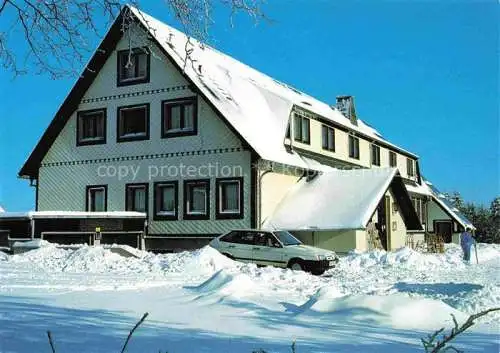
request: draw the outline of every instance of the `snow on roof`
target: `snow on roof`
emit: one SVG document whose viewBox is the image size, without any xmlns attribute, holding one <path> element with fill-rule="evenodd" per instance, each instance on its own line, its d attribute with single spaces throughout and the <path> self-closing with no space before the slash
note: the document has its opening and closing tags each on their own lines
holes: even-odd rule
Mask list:
<svg viewBox="0 0 500 353">
<path fill-rule="evenodd" d="M 134 14 L 151 33 L 162 47 L 181 68 L 185 68 L 185 73 L 197 86 L 230 123 L 263 159 L 303 167 L 304 163 L 296 152 L 287 152 L 283 143 L 292 107 L 295 105 L 317 114 L 326 119 L 368 136 L 416 157 L 415 155 L 396 146 L 383 139 L 379 133 L 359 119 L 357 126 L 337 110 L 318 100 L 270 77 L 192 38 L 188 39 L 185 34 L 133 7 L 129 7 Z M 189 60 L 185 66 L 186 47 L 191 51 Z"/>
<path fill-rule="evenodd" d="M 405 184 L 405 186 L 408 192 L 414 193 L 422 195 L 431 196 L 432 194 L 431 190 L 424 184 L 425 185 L 415 184 L 417 185 L 409 184 Z"/>
<path fill-rule="evenodd" d="M 321 174 L 309 181 L 305 178 L 299 181 L 288 193 L 279 204 L 271 216 L 265 221 L 263 226 L 267 228 L 275 228 L 291 230 L 324 230 L 361 229 L 365 228 L 369 220 L 392 181 L 397 172 L 396 168 L 379 168 L 375 169 L 340 170 L 332 169 Z"/>
<path fill-rule="evenodd" d="M 423 184 L 428 188 L 431 193 L 434 200 L 444 209 L 460 224 L 464 227 L 470 227 L 476 230 L 476 227 L 468 220 L 466 216 L 461 213 L 450 201 L 446 196 L 442 193 L 429 181 L 425 180 Z"/>
<path fill-rule="evenodd" d="M 26 218 L 30 219 L 49 218 L 145 218 L 146 214 L 141 212 L 121 211 L 97 212 L 66 211 L 29 211 L 27 212 L 6 212 L 0 213 L 0 218 Z"/>
</svg>

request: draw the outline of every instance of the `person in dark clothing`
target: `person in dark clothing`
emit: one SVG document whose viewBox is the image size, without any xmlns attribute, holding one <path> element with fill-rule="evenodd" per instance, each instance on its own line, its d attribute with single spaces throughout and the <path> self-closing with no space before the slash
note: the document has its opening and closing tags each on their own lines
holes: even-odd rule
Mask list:
<svg viewBox="0 0 500 353">
<path fill-rule="evenodd" d="M 470 234 L 471 229 L 470 227 L 466 227 L 465 231 L 461 234 L 460 239 L 460 243 L 464 254 L 462 258 L 466 261 L 470 261 L 471 251 L 472 246 L 475 245 L 476 242 L 471 233 Z"/>
</svg>

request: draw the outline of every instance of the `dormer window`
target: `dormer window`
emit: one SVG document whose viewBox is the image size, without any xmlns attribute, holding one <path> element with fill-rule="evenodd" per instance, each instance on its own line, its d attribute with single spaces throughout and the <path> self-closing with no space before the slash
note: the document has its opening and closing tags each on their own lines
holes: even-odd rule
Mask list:
<svg viewBox="0 0 500 353">
<path fill-rule="evenodd" d="M 397 154 L 395 152 L 391 151 L 389 151 L 389 163 L 390 167 L 397 167 Z"/>
<path fill-rule="evenodd" d="M 410 158 L 407 158 L 407 173 L 408 177 L 414 177 L 415 175 L 414 164 L 414 160 Z"/>
<path fill-rule="evenodd" d="M 381 165 L 380 156 L 380 148 L 378 145 L 372 144 L 371 146 L 371 150 L 372 154 L 371 155 L 371 159 L 372 165 L 379 166 Z"/>
<path fill-rule="evenodd" d="M 333 152 L 335 151 L 335 130 L 332 128 L 326 125 L 322 125 L 322 149 L 325 150 Z"/>
<path fill-rule="evenodd" d="M 349 135 L 349 139 L 348 137 L 349 143 L 349 157 L 355 159 L 360 159 L 359 140 L 359 138 L 352 135 Z"/>
<path fill-rule="evenodd" d="M 95 110 L 79 111 L 77 114 L 77 146 L 87 145 L 102 144 L 106 144 L 106 109 L 93 109 Z"/>
<path fill-rule="evenodd" d="M 293 120 L 294 126 L 293 125 L 294 133 L 294 140 L 305 144 L 310 144 L 310 120 L 307 118 L 303 116 L 296 113 L 294 115 L 294 122 Z"/>
<path fill-rule="evenodd" d="M 135 48 L 124 50 L 118 52 L 118 70 L 117 77 L 118 75 L 117 86 L 123 86 L 149 82 L 150 76 L 150 55 L 146 48 Z"/>
</svg>

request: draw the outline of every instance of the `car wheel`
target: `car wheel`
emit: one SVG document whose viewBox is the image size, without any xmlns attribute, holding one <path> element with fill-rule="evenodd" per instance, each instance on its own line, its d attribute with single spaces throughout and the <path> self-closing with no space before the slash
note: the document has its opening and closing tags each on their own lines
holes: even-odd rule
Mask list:
<svg viewBox="0 0 500 353">
<path fill-rule="evenodd" d="M 304 271 L 304 267 L 301 261 L 299 260 L 292 260 L 289 264 L 289 268 L 295 271 Z"/>
<path fill-rule="evenodd" d="M 223 253 L 221 254 L 232 260 L 234 260 L 234 257 L 231 255 L 227 253 Z"/>
<path fill-rule="evenodd" d="M 316 271 L 312 271 L 313 276 L 314 275 L 318 275 L 319 276 L 324 274 L 326 272 L 323 270 L 318 270 Z"/>
</svg>

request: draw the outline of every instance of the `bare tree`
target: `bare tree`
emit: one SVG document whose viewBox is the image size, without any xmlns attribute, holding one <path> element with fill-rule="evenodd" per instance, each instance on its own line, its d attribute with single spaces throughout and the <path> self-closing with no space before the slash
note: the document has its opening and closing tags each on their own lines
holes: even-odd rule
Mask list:
<svg viewBox="0 0 500 353">
<path fill-rule="evenodd" d="M 121 11 L 124 3 L 118 0 L 0 0 L 0 65 L 4 69 L 12 72 L 15 76 L 29 72 L 40 74 L 48 74 L 53 80 L 61 77 L 78 75 L 83 64 L 96 47 L 96 41 L 103 35 L 105 30 Z M 229 19 L 232 25 L 234 15 L 241 13 L 248 15 L 255 21 L 265 17 L 262 8 L 266 0 L 163 0 L 166 6 L 165 10 L 170 11 L 181 24 L 184 31 L 190 36 L 206 42 L 209 38 L 209 29 L 213 25 L 212 14 L 215 7 L 221 5 L 229 10 Z M 130 21 L 124 18 L 122 31 L 127 32 Z M 130 4 L 140 9 L 139 1 L 131 0 Z"/>
</svg>

